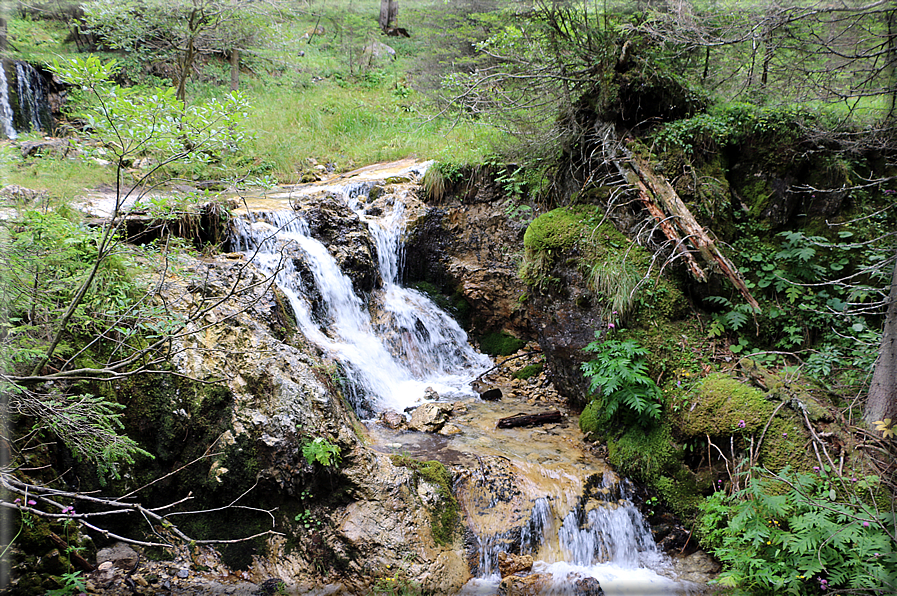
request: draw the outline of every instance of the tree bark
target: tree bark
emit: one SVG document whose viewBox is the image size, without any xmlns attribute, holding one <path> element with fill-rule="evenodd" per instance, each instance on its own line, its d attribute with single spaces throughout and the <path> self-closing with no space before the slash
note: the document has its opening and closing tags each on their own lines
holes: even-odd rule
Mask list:
<svg viewBox="0 0 897 596">
<path fill-rule="evenodd" d="M 877 421 L 890 418 L 892 422 L 897 420 L 897 262 L 895 262 L 888 298 L 888 303 L 885 323 L 878 355 L 868 395 L 864 416 L 867 423 L 871 424 Z"/>
<path fill-rule="evenodd" d="M 237 91 L 239 88 L 239 50 L 235 48 L 230 51 L 230 69 L 231 67 L 230 88 L 231 91 Z"/>
<path fill-rule="evenodd" d="M 526 426 L 535 426 L 555 422 L 561 422 L 563 418 L 562 414 L 557 410 L 547 412 L 530 414 L 519 413 L 512 416 L 499 419 L 496 425 L 497 428 L 512 428 Z"/>
<path fill-rule="evenodd" d="M 397 23 L 398 11 L 398 0 L 381 0 L 380 5 L 379 25 L 382 31 L 385 32 L 391 27 L 395 26 Z"/>
</svg>

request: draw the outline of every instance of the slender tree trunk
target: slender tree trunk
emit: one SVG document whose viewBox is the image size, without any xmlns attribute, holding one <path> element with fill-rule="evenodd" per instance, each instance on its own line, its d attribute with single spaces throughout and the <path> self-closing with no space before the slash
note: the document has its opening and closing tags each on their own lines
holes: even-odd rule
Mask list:
<svg viewBox="0 0 897 596">
<path fill-rule="evenodd" d="M 868 396 L 864 417 L 867 423 L 871 424 L 877 421 L 889 418 L 893 421 L 897 421 L 897 263 L 895 263 L 888 299 L 886 319 L 881 341 L 878 358 L 876 362 Z"/>
<path fill-rule="evenodd" d="M 230 91 L 237 91 L 239 88 L 239 51 L 235 48 L 230 51 L 230 65 L 231 69 L 230 86 Z"/>
</svg>

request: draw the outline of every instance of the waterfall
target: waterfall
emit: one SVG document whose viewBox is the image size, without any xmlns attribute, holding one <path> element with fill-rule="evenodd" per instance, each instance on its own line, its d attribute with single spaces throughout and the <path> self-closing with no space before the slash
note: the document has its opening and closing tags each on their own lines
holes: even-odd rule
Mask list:
<svg viewBox="0 0 897 596">
<path fill-rule="evenodd" d="M 398 280 L 402 253 L 401 234 L 404 228 L 404 209 L 401 199 L 394 200 L 392 211 L 379 218 L 365 216 L 358 199 L 370 190 L 370 184 L 318 187 L 340 197 L 367 225 L 376 244 L 381 285 L 367 301 L 356 294 L 351 281 L 322 242 L 310 235 L 308 223 L 293 209 L 252 212 L 234 221 L 234 247 L 252 257 L 260 268 L 269 273 L 276 273 L 277 284 L 289 300 L 299 327 L 307 338 L 341 363 L 350 389 L 350 398 L 359 415 L 369 417 L 382 410 L 402 411 L 419 404 L 429 386 L 442 397 L 456 398 L 476 396 L 468 383 L 490 365 L 491 361 L 471 348 L 465 333 L 453 319 L 422 293 L 401 286 Z M 376 309 L 376 321 L 372 317 L 371 310 Z"/>
<path fill-rule="evenodd" d="M 41 73 L 29 63 L 21 61 L 8 62 L 10 61 L 0 61 L 0 134 L 10 139 L 18 139 L 18 132 L 39 131 L 49 131 L 52 120 L 48 99 L 47 86 Z M 7 66 L 13 79 L 13 82 L 7 79 Z"/>
<path fill-rule="evenodd" d="M 7 138 L 15 140 L 18 136 L 13 124 L 13 112 L 10 104 L 9 89 L 6 76 L 6 70 L 2 62 L 0 62 L 0 127 L 2 127 L 2 132 Z"/>
<path fill-rule="evenodd" d="M 42 76 L 32 65 L 21 61 L 16 61 L 16 86 L 20 115 L 20 119 L 27 130 L 35 131 L 44 130 L 43 120 L 45 119 L 49 109 L 47 99 L 46 85 Z"/>
</svg>

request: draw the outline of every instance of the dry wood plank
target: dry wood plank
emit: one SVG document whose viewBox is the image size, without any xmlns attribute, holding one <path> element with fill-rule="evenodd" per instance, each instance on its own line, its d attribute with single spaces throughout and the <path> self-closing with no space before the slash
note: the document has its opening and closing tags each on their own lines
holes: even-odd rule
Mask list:
<svg viewBox="0 0 897 596">
<path fill-rule="evenodd" d="M 540 413 L 520 413 L 507 417 L 499 419 L 496 425 L 497 428 L 511 428 L 529 426 L 535 426 L 555 422 L 561 422 L 563 418 L 562 414 L 557 410 Z"/>
</svg>

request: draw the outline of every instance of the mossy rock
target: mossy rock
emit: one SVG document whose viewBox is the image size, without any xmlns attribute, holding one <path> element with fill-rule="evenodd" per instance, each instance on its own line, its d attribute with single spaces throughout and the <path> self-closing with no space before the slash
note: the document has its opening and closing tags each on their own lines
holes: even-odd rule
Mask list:
<svg viewBox="0 0 897 596">
<path fill-rule="evenodd" d="M 579 206 L 575 207 L 562 207 L 543 214 L 530 223 L 524 235 L 524 246 L 527 251 L 532 253 L 556 251 L 572 247 L 580 238 L 584 227 L 583 219 L 595 213 L 595 208 L 591 206 Z"/>
<path fill-rule="evenodd" d="M 526 345 L 525 341 L 517 338 L 505 332 L 494 332 L 482 336 L 479 341 L 480 349 L 482 352 L 491 356 L 508 356 L 515 353 Z"/>
<path fill-rule="evenodd" d="M 517 371 L 511 376 L 516 379 L 525 380 L 538 375 L 542 372 L 544 368 L 544 364 L 539 363 L 537 364 L 532 364 L 528 365 Z"/>
<path fill-rule="evenodd" d="M 674 442 L 669 424 L 664 422 L 647 431 L 639 427 L 631 427 L 618 438 L 607 440 L 608 452 L 607 461 L 616 467 L 620 473 L 653 485 L 663 474 L 675 474 L 680 468 L 680 451 Z"/>
<path fill-rule="evenodd" d="M 460 519 L 460 507 L 451 490 L 452 484 L 451 474 L 443 464 L 435 460 L 427 461 L 419 461 L 407 456 L 399 455 L 392 455 L 391 460 L 393 465 L 410 469 L 414 473 L 415 477 L 437 487 L 440 499 L 438 504 L 430 510 L 431 524 L 431 534 L 435 543 L 441 546 L 447 546 L 451 544 Z"/>
<path fill-rule="evenodd" d="M 776 407 L 767 400 L 762 392 L 721 373 L 715 373 L 707 376 L 697 388 L 697 395 L 694 400 L 695 406 L 680 417 L 678 429 L 682 436 L 689 437 L 719 436 L 737 434 L 760 434 Z"/>
<path fill-rule="evenodd" d="M 689 477 L 680 477 L 662 476 L 652 483 L 652 487 L 658 492 L 665 503 L 679 518 L 689 519 L 694 517 L 704 499 L 695 480 Z"/>
</svg>

